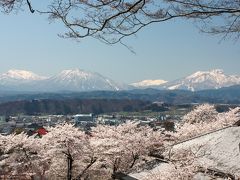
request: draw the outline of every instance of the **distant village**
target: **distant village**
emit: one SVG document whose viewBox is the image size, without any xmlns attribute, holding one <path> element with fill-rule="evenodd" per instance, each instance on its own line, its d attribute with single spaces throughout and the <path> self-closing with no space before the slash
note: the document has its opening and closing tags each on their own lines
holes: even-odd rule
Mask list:
<svg viewBox="0 0 240 180">
<path fill-rule="evenodd" d="M 106 114 L 95 115 L 91 113 L 87 114 L 63 115 L 46 115 L 32 116 L 28 115 L 8 116 L 9 117 L 4 116 L 0 116 L 0 134 L 4 135 L 8 135 L 13 133 L 18 134 L 25 131 L 28 135 L 32 135 L 41 136 L 47 133 L 46 127 L 51 127 L 63 123 L 71 123 L 83 130 L 88 131 L 93 127 L 99 124 L 114 126 L 124 123 L 128 121 L 133 121 L 137 122 L 141 125 L 148 125 L 155 129 L 161 128 L 165 126 L 166 122 L 174 124 L 174 120 L 178 119 L 181 117 L 176 115 L 172 116 L 164 114 L 159 113 L 159 115 L 154 117 L 143 115 L 132 115 L 128 116 L 119 114 L 118 113 Z"/>
<path fill-rule="evenodd" d="M 150 106 L 151 110 L 138 112 L 119 112 L 99 114 L 89 113 L 85 113 L 69 115 L 22 115 L 10 116 L 0 115 L 0 134 L 4 135 L 8 135 L 13 133 L 16 134 L 23 132 L 27 133 L 29 136 L 34 135 L 37 137 L 41 137 L 43 135 L 47 133 L 46 127 L 53 127 L 58 124 L 69 123 L 74 124 L 74 126 L 79 128 L 87 132 L 91 130 L 91 127 L 97 126 L 98 124 L 114 126 L 124 123 L 128 121 L 133 121 L 139 123 L 139 125 L 148 125 L 155 130 L 161 129 L 163 130 L 174 131 L 175 123 L 176 121 L 180 121 L 183 116 L 192 109 L 192 108 L 198 104 L 186 104 L 175 106 L 167 106 L 162 102 L 153 102 Z M 226 111 L 230 106 L 225 104 L 219 105 L 217 105 L 217 111 Z"/>
</svg>

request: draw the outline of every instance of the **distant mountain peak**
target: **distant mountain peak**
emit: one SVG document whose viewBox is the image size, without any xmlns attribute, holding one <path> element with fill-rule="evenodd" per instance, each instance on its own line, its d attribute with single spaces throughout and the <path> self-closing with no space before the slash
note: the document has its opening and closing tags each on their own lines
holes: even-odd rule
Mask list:
<svg viewBox="0 0 240 180">
<path fill-rule="evenodd" d="M 96 73 L 93 73 L 83 70 L 77 68 L 75 69 L 70 69 L 61 71 L 58 75 L 55 75 L 59 77 L 59 78 L 63 77 L 65 79 L 80 78 L 86 79 L 90 77 L 94 74 Z"/>
<path fill-rule="evenodd" d="M 74 68 L 76 69 L 69 69 L 63 70 L 59 73 L 67 73 L 74 74 L 84 73 L 88 72 L 79 68 Z"/>
<path fill-rule="evenodd" d="M 226 75 L 222 69 L 212 69 L 214 70 L 204 71 L 198 71 L 184 78 L 176 80 L 172 82 L 167 83 L 164 87 L 164 88 L 172 90 L 177 89 L 184 89 L 194 91 L 209 89 L 217 89 L 234 85 L 240 84 L 240 76 L 234 75 Z"/>
<path fill-rule="evenodd" d="M 2 74 L 1 76 L 6 78 L 10 78 L 24 80 L 41 80 L 46 78 L 47 77 L 40 76 L 30 71 L 20 70 L 12 69 L 8 71 L 7 72 Z"/>
<path fill-rule="evenodd" d="M 58 74 L 48 78 L 38 75 L 30 71 L 12 69 L 0 75 L 0 86 L 3 90 L 22 91 L 42 91 L 46 92 L 69 91 L 90 91 L 103 90 L 112 91 L 125 90 L 132 89 L 134 86 L 135 89 L 139 88 L 141 89 L 146 88 L 167 89 L 171 90 L 180 89 L 185 90 L 196 91 L 210 89 L 218 89 L 224 87 L 228 87 L 234 85 L 240 85 L 240 76 L 236 75 L 229 75 L 225 74 L 223 70 L 219 69 L 215 69 L 207 71 L 198 71 L 184 78 L 169 82 L 160 79 L 152 80 L 145 80 L 131 84 L 131 86 L 117 83 L 109 78 L 105 77 L 98 73 L 88 71 L 77 68 L 71 69 L 63 70 Z"/>
<path fill-rule="evenodd" d="M 99 90 L 116 91 L 130 88 L 129 86 L 122 84 L 117 83 L 110 79 L 105 77 L 100 74 L 84 70 L 77 68 L 74 69 L 70 69 L 64 70 L 59 73 L 58 74 L 48 78 L 38 75 L 30 71 L 12 69 L 7 72 L 0 75 L 0 88 L 5 90 L 22 91 L 42 91 L 46 92 L 69 91 L 94 91 Z"/>
<path fill-rule="evenodd" d="M 56 89 L 74 91 L 85 91 L 104 90 L 111 90 L 116 91 L 120 90 L 125 89 L 126 85 L 121 85 L 108 78 L 105 77 L 100 74 L 93 72 L 88 71 L 77 68 L 75 69 L 70 69 L 61 71 L 60 73 L 52 77 L 47 80 L 50 88 L 51 85 L 53 87 L 50 89 Z"/>
<path fill-rule="evenodd" d="M 209 72 L 215 73 L 222 74 L 224 73 L 224 70 L 222 69 L 214 69 Z"/>
<path fill-rule="evenodd" d="M 187 78 L 189 79 L 194 78 L 201 76 L 207 76 L 205 75 L 214 76 L 224 75 L 224 71 L 221 69 L 212 69 L 214 70 L 206 71 L 198 71 L 186 77 Z"/>
<path fill-rule="evenodd" d="M 159 79 L 155 80 L 145 80 L 138 82 L 130 84 L 131 85 L 135 87 L 142 87 L 146 88 L 147 87 L 156 86 L 166 83 L 167 81 Z"/>
</svg>

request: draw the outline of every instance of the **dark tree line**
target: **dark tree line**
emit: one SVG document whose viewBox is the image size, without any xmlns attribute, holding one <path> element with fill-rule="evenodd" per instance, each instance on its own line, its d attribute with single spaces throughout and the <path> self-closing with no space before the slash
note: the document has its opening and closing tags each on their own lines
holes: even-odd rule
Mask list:
<svg viewBox="0 0 240 180">
<path fill-rule="evenodd" d="M 68 114 L 87 113 L 91 113 L 98 114 L 110 112 L 129 111 L 139 111 L 143 109 L 150 102 L 146 102 L 139 100 L 130 100 L 122 99 L 124 100 L 104 99 L 69 99 L 67 100 L 41 100 L 21 101 L 9 102 L 0 104 L 0 114 L 9 115 L 25 114 L 29 115 L 50 114 L 63 114 L 67 115 Z"/>
</svg>

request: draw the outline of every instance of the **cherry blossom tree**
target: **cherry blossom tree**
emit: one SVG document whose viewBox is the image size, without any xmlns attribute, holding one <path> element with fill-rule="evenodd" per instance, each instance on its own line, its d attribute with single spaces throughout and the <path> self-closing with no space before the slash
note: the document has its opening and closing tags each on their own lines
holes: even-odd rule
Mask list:
<svg viewBox="0 0 240 180">
<path fill-rule="evenodd" d="M 218 114 L 218 118 L 217 118 L 219 123 L 220 124 L 218 125 L 223 127 L 235 124 L 236 122 L 240 120 L 240 107 L 236 107 L 236 108 L 231 109 L 227 112 L 225 113 L 220 113 Z"/>
<path fill-rule="evenodd" d="M 168 164 L 164 167 L 157 171 L 150 171 L 147 176 L 141 179 L 151 180 L 149 179 L 164 180 L 193 179 L 198 172 L 204 173 L 217 174 L 221 174 L 225 177 L 231 178 L 235 179 L 233 174 L 231 174 L 219 171 L 216 169 L 212 169 L 204 165 L 204 161 L 199 161 L 198 159 L 205 156 L 207 152 L 207 148 L 202 145 L 197 145 L 186 148 L 187 147 L 182 146 L 174 148 L 174 142 L 166 148 L 164 155 L 168 160 Z M 226 112 L 221 113 L 217 113 L 213 105 L 205 104 L 198 106 L 183 117 L 183 122 L 178 125 L 175 132 L 167 132 L 175 138 L 175 142 L 177 142 L 201 135 L 216 130 L 233 125 L 240 120 L 240 107 L 237 107 Z"/>
<path fill-rule="evenodd" d="M 0 141 L 1 163 L 0 163 L 2 167 L 1 166 L 2 172 L 1 170 L 0 174 L 8 175 L 6 176 L 10 179 L 13 176 L 18 176 L 26 178 L 24 179 L 29 179 L 35 174 L 41 178 L 45 171 L 45 163 L 41 161 L 39 161 L 40 157 L 37 153 L 39 148 L 39 141 L 38 139 L 34 139 L 34 137 L 29 137 L 25 134 L 22 133 L 17 135 L 12 134 L 7 136 L 2 136 L 0 137 Z"/>
<path fill-rule="evenodd" d="M 101 125 L 94 128 L 92 132 L 92 145 L 95 152 L 99 157 L 103 163 L 98 164 L 107 168 L 107 169 L 111 169 L 112 175 L 110 176 L 114 177 L 117 172 L 123 172 L 128 173 L 135 164 L 140 160 L 142 156 L 147 156 L 151 151 L 163 148 L 163 140 L 162 136 L 160 132 L 154 131 L 148 126 L 140 126 L 136 123 L 129 122 L 118 126 L 107 126 Z"/>
<path fill-rule="evenodd" d="M 202 122 L 207 122 L 216 121 L 217 117 L 217 113 L 218 114 L 214 106 L 214 105 L 207 104 L 203 104 L 196 107 L 196 108 L 185 115 L 183 117 L 181 122 L 188 123 L 192 124 Z"/>
<path fill-rule="evenodd" d="M 166 166 L 158 170 L 158 169 L 153 171 L 149 171 L 146 176 L 141 179 L 149 180 L 153 179 L 158 180 L 189 180 L 194 179 L 194 177 L 200 170 L 202 171 L 207 168 L 204 164 L 197 160 L 200 158 L 204 156 L 205 155 L 205 151 L 203 151 L 203 145 L 198 145 L 196 146 L 185 148 L 179 148 L 181 149 L 176 148 L 171 151 L 169 155 L 168 163 L 164 165 L 166 165 Z"/>
<path fill-rule="evenodd" d="M 75 179 L 81 175 L 85 168 L 91 162 L 93 158 L 92 150 L 90 146 L 88 135 L 76 128 L 71 124 L 61 124 L 54 127 L 48 128 L 49 133 L 42 137 L 41 142 L 41 148 L 39 154 L 43 159 L 45 161 L 49 163 L 49 168 L 46 173 L 46 177 L 50 177 L 53 179 Z"/>
<path fill-rule="evenodd" d="M 210 167 L 205 166 L 204 161 L 198 160 L 207 155 L 209 147 L 200 144 L 191 146 L 190 147 L 178 146 L 174 147 L 174 143 L 167 147 L 164 155 L 169 161 L 167 166 L 159 171 L 148 172 L 150 173 L 143 179 L 149 179 L 163 180 L 167 179 L 171 180 L 186 179 L 194 179 L 194 176 L 198 173 L 209 175 L 213 175 L 217 174 L 223 177 L 230 179 L 236 179 L 235 175 L 230 173 L 226 172 Z M 168 132 L 175 138 L 175 142 L 179 143 L 179 141 L 190 139 L 209 132 L 221 129 L 227 127 L 232 126 L 240 120 L 240 108 L 238 107 L 231 109 L 227 112 L 220 113 L 216 113 L 214 108 L 209 108 L 209 112 L 203 114 L 205 115 L 214 114 L 214 121 L 208 118 L 203 118 L 202 121 L 192 118 L 198 118 L 199 113 L 202 114 L 198 110 L 202 108 L 204 112 L 208 111 L 202 107 L 210 105 L 201 105 L 195 109 L 184 117 L 185 121 L 178 126 L 176 132 Z M 192 113 L 196 111 L 196 114 Z M 189 116 L 189 119 L 185 118 Z M 195 123 L 188 123 L 193 122 Z"/>
<path fill-rule="evenodd" d="M 0 147 L 0 151 L 2 156 L 0 164 L 4 167 L 2 173 L 0 174 L 9 175 L 6 177 L 10 177 L 14 175 L 18 175 L 18 177 L 24 176 L 25 179 L 35 176 L 42 179 L 80 179 L 86 170 L 89 165 L 95 162 L 90 145 L 88 136 L 82 131 L 70 124 L 63 124 L 48 129 L 49 132 L 40 139 L 33 136 L 28 137 L 27 135 L 22 133 L 18 135 L 13 134 L 6 136 L 1 136 L 0 139 L 1 143 Z"/>
<path fill-rule="evenodd" d="M 183 140 L 207 133 L 211 131 L 217 130 L 225 127 L 234 125 L 239 119 L 240 121 L 240 108 L 238 107 L 229 110 L 228 112 L 219 113 L 218 114 L 213 105 L 205 104 L 197 106 L 194 110 L 193 110 L 184 116 L 182 122 L 179 123 L 176 128 L 176 133 L 167 132 L 171 135 L 177 139 L 174 140 L 179 141 Z"/>
<path fill-rule="evenodd" d="M 96 179 L 103 178 L 101 179 L 114 178 L 117 172 L 130 172 L 133 167 L 140 161 L 141 157 L 146 156 L 153 150 L 161 149 L 163 146 L 162 136 L 160 132 L 154 131 L 149 127 L 138 126 L 138 123 L 128 123 L 117 126 L 108 126 L 100 125 L 87 134 L 79 129 L 70 124 L 61 124 L 54 127 L 48 128 L 48 133 L 41 138 L 29 137 L 25 134 L 2 136 L 0 138 L 1 143 L 0 148 L 1 155 L 0 164 L 5 169 L 1 174 L 17 175 L 24 175 L 30 178 L 34 176 L 44 179 L 69 179 L 67 180 L 86 178 Z"/>
<path fill-rule="evenodd" d="M 48 128 L 48 133 L 41 138 L 30 137 L 23 133 L 17 135 L 13 134 L 6 136 L 0 136 L 0 175 L 4 175 L 9 179 L 16 175 L 29 179 L 36 177 L 43 179 L 69 179 L 67 180 L 88 178 L 93 179 L 108 179 L 115 178 L 119 172 L 124 173 L 129 173 L 142 162 L 143 158 L 150 155 L 153 151 L 164 152 L 169 152 L 167 146 L 170 143 L 164 141 L 165 137 L 161 132 L 155 131 L 147 126 L 141 126 L 137 123 L 129 122 L 116 126 L 97 125 L 88 134 L 70 124 L 61 124 Z M 175 138 L 175 142 L 193 137 L 215 130 L 232 125 L 240 119 L 240 108 L 238 107 L 223 113 L 217 113 L 212 105 L 200 105 L 183 117 L 183 123 L 176 127 L 176 132 L 168 132 Z M 183 152 L 178 151 L 170 152 L 171 156 L 164 154 L 165 158 L 169 159 L 172 168 L 160 175 L 165 173 L 164 177 L 170 177 L 167 179 L 190 178 L 190 180 L 198 167 L 195 163 L 196 152 L 191 149 Z"/>
</svg>

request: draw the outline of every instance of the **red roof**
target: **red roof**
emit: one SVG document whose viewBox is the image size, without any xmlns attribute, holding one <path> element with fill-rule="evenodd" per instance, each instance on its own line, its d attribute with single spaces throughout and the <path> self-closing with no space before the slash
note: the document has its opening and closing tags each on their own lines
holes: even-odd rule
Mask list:
<svg viewBox="0 0 240 180">
<path fill-rule="evenodd" d="M 39 135 L 44 135 L 48 133 L 48 131 L 44 128 L 40 128 L 34 132 L 37 133 Z"/>
</svg>

